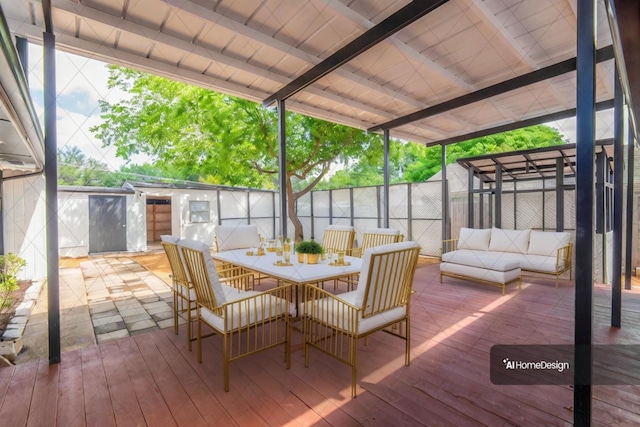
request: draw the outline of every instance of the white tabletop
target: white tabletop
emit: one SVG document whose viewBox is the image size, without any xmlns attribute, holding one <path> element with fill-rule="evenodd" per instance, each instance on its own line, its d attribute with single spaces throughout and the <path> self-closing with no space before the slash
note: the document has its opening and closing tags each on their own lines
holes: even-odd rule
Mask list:
<svg viewBox="0 0 640 427">
<path fill-rule="evenodd" d="M 216 260 L 230 263 L 268 275 L 275 278 L 299 284 L 316 282 L 328 280 L 339 277 L 349 276 L 360 272 L 362 259 L 354 257 L 345 257 L 345 263 L 350 263 L 350 265 L 338 266 L 331 266 L 329 260 L 319 260 L 318 264 L 297 263 L 297 253 L 291 257 L 291 266 L 280 266 L 273 264 L 280 260 L 284 261 L 282 256 L 276 256 L 275 252 L 268 252 L 262 256 L 253 256 L 247 255 L 247 249 L 239 249 L 237 250 L 226 251 L 212 254 L 212 257 Z"/>
</svg>

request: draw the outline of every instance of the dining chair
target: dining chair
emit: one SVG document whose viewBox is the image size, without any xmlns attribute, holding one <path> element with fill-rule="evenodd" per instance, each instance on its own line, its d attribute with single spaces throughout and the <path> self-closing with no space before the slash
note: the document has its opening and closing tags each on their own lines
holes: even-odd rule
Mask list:
<svg viewBox="0 0 640 427">
<path fill-rule="evenodd" d="M 373 333 L 381 330 L 405 340 L 405 365 L 410 366 L 410 298 L 412 291 L 412 285 L 420 249 L 416 242 L 409 241 L 379 246 L 365 250 L 362 263 L 362 268 L 357 290 L 336 295 L 315 286 L 306 286 L 301 310 L 303 314 L 304 330 L 304 347 L 305 367 L 309 366 L 309 348 L 313 347 L 334 357 L 351 367 L 352 373 L 351 395 L 356 398 L 356 383 L 358 364 L 358 340 Z"/>
<path fill-rule="evenodd" d="M 177 336 L 178 333 L 179 313 L 187 313 L 187 347 L 190 352 L 192 348 L 192 312 L 195 308 L 196 295 L 181 257 L 178 247 L 179 238 L 168 235 L 161 235 L 161 243 L 169 262 L 171 271 L 173 302 L 174 326 L 174 331 Z"/>
<path fill-rule="evenodd" d="M 257 248 L 262 244 L 257 226 L 252 224 L 247 225 L 219 225 L 215 227 L 215 244 L 217 252 L 241 249 Z M 239 267 L 226 263 L 221 265 L 217 272 L 223 277 L 237 275 Z M 254 280 L 259 284 L 262 280 L 270 277 L 254 271 Z M 241 274 L 245 274 L 249 271 L 242 269 Z"/>
<path fill-rule="evenodd" d="M 355 238 L 355 230 L 353 226 L 330 225 L 325 229 L 322 242 L 325 252 L 332 251 L 330 252 L 344 251 L 348 254 L 352 250 Z"/>
<path fill-rule="evenodd" d="M 181 240 L 179 246 L 185 260 L 188 271 L 196 293 L 196 319 L 197 325 L 196 338 L 198 363 L 202 362 L 202 325 L 209 327 L 214 332 L 205 336 L 220 335 L 222 339 L 224 390 L 229 392 L 229 364 L 236 360 L 280 345 L 284 346 L 286 368 L 290 368 L 291 313 L 295 313 L 295 305 L 290 303 L 292 295 L 292 285 L 284 285 L 262 292 L 246 291 L 221 283 L 208 247 L 201 242 L 190 240 Z"/>
<path fill-rule="evenodd" d="M 404 236 L 399 229 L 391 228 L 366 228 L 363 234 L 361 246 L 357 248 L 353 248 L 351 252 L 351 256 L 358 257 L 362 257 L 366 249 L 387 244 L 402 242 L 404 240 Z M 334 281 L 334 291 L 337 287 L 339 282 L 345 282 L 347 285 L 347 290 L 352 290 L 355 285 L 357 285 L 359 278 L 359 274 L 354 275 Z"/>
</svg>

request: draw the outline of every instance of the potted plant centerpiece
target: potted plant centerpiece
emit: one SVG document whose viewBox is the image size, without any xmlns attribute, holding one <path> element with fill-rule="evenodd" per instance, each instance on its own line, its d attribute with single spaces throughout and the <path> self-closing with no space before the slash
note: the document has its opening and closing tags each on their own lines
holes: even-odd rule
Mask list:
<svg viewBox="0 0 640 427">
<path fill-rule="evenodd" d="M 303 264 L 305 253 L 307 257 L 307 262 L 310 264 L 316 264 L 320 255 L 324 252 L 323 247 L 318 243 L 312 240 L 307 241 L 303 241 L 296 245 L 295 249 L 298 254 L 298 261 Z"/>
</svg>

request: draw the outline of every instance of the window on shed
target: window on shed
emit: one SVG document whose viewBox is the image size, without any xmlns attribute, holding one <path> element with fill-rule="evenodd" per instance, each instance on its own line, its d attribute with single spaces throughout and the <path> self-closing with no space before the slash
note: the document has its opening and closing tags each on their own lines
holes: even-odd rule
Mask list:
<svg viewBox="0 0 640 427">
<path fill-rule="evenodd" d="M 190 215 L 190 222 L 195 223 L 206 223 L 210 222 L 210 218 L 209 201 L 189 201 Z"/>
</svg>

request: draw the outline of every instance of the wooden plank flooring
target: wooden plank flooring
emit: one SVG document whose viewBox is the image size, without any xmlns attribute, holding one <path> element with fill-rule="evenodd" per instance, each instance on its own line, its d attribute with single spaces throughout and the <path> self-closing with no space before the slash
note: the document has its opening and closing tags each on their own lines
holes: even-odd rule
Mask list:
<svg viewBox="0 0 640 427">
<path fill-rule="evenodd" d="M 294 350 L 291 369 L 286 371 L 281 347 L 231 363 L 231 392 L 223 392 L 220 339 L 215 337 L 204 340 L 204 364 L 197 363 L 195 352 L 186 351 L 184 324 L 178 336 L 169 328 L 63 354 L 61 364 L 49 366 L 45 359 L 0 370 L 0 424 L 10 426 L 233 426 L 282 426 L 286 425 L 347 426 L 354 425 L 559 426 L 572 424 L 573 395 L 571 386 L 496 386 L 489 380 L 489 352 L 493 344 L 572 344 L 574 285 L 565 279 L 556 290 L 552 279 L 526 277 L 522 291 L 511 285 L 503 297 L 497 288 L 446 278 L 444 285 L 438 282 L 438 264 L 418 268 L 414 286 L 416 292 L 412 300 L 412 364 L 404 367 L 402 341 L 380 332 L 359 346 L 358 398 L 350 398 L 350 368 L 312 349 L 310 368 L 304 368 L 299 332 L 294 332 Z M 595 294 L 595 343 L 640 344 L 640 291 L 623 292 L 623 329 L 610 328 L 610 288 L 598 284 Z M 593 386 L 593 425 L 640 425 L 640 386 Z"/>
</svg>

